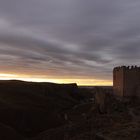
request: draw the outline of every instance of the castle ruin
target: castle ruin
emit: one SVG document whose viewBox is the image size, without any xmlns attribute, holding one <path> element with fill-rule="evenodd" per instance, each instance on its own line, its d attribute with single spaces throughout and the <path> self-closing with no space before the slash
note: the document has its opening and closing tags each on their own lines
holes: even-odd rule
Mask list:
<svg viewBox="0 0 140 140">
<path fill-rule="evenodd" d="M 119 67 L 115 67 L 113 71 L 113 86 L 114 94 L 118 96 L 124 97 L 133 96 L 140 96 L 140 67 L 135 66 L 131 66 L 130 68 L 130 66 L 126 67 L 127 66 L 123 66 Z"/>
</svg>

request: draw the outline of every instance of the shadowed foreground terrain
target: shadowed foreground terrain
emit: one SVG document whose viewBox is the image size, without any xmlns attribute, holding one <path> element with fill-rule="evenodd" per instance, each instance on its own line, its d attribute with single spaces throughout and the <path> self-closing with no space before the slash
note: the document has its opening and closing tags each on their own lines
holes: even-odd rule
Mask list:
<svg viewBox="0 0 140 140">
<path fill-rule="evenodd" d="M 133 98 L 117 99 L 113 96 L 112 87 L 79 87 L 75 84 L 64 84 L 42 83 L 37 83 L 18 81 L 12 80 L 14 81 L 0 81 L 0 139 L 3 140 L 64 140 L 127 140 L 140 140 L 140 100 L 137 98 Z"/>
</svg>

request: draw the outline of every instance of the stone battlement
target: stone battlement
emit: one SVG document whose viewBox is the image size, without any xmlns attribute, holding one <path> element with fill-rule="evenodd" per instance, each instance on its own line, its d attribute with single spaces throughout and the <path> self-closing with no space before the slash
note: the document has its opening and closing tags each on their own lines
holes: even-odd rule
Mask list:
<svg viewBox="0 0 140 140">
<path fill-rule="evenodd" d="M 115 67 L 113 70 L 113 83 L 114 93 L 119 96 L 133 96 L 140 95 L 138 92 L 140 91 L 140 67 L 139 67 L 135 65 L 136 66 L 123 66 Z"/>
<path fill-rule="evenodd" d="M 130 66 L 121 66 L 115 67 L 113 71 L 114 71 L 127 70 L 125 71 L 130 70 L 139 70 L 140 72 L 140 67 L 136 66 L 137 65 L 133 66 L 134 65 Z"/>
</svg>

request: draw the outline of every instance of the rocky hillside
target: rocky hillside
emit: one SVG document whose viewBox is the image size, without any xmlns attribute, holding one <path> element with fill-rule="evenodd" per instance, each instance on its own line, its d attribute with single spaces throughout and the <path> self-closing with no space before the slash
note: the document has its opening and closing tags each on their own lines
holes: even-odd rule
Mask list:
<svg viewBox="0 0 140 140">
<path fill-rule="evenodd" d="M 123 98 L 119 99 L 114 96 L 111 87 L 102 87 L 86 88 L 84 87 L 80 88 L 75 84 L 64 84 L 42 83 L 37 83 L 18 81 L 0 81 L 0 140 L 8 140 L 12 139 L 17 140 L 92 140 L 140 140 L 140 99 L 133 97 L 127 98 Z"/>
<path fill-rule="evenodd" d="M 93 103 L 94 109 L 92 109 L 92 112 L 89 111 L 91 106 L 88 104 L 80 105 L 70 111 L 68 115 L 70 119 L 68 121 L 67 125 L 53 129 L 48 130 L 50 131 L 45 131 L 41 133 L 36 137 L 31 140 L 85 140 L 135 140 L 139 140 L 140 138 L 140 99 L 136 98 L 130 98 L 119 100 L 115 98 L 115 97 L 111 95 L 107 95 L 106 99 L 106 103 L 107 109 L 105 113 L 101 113 L 99 110 L 99 106 Z M 76 121 L 74 120 L 77 119 Z"/>
<path fill-rule="evenodd" d="M 34 136 L 43 131 L 48 129 L 57 127 L 65 124 L 64 117 L 61 112 L 70 108 L 71 108 L 76 105 L 79 104 L 78 88 L 76 84 L 64 84 L 42 83 L 37 83 L 18 81 L 0 81 L 0 123 L 4 126 L 6 126 L 4 130 L 8 127 L 9 129 L 8 130 L 14 131 L 19 134 L 25 137 L 30 137 Z M 1 136 L 0 134 L 0 138 L 1 140 Z"/>
</svg>

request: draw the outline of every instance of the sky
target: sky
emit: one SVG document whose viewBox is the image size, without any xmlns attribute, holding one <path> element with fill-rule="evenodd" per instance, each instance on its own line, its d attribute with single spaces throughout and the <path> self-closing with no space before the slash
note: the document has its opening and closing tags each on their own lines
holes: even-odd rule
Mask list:
<svg viewBox="0 0 140 140">
<path fill-rule="evenodd" d="M 64 83 L 71 83 L 75 82 L 81 85 L 112 85 L 112 69 L 117 66 L 122 65 L 140 65 L 139 58 L 140 60 L 140 1 L 138 0 L 0 0 L 0 79 L 18 79 L 30 81 L 40 81 Z"/>
</svg>

